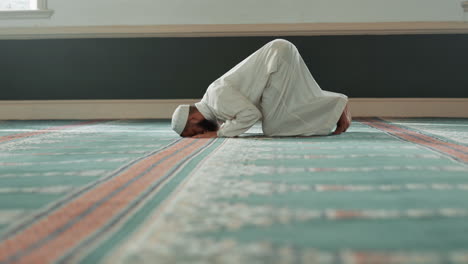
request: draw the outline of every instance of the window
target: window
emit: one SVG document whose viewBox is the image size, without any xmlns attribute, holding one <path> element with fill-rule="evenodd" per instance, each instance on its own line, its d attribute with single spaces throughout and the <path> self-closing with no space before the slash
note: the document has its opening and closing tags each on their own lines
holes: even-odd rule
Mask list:
<svg viewBox="0 0 468 264">
<path fill-rule="evenodd" d="M 48 9 L 47 6 L 46 0 L 0 0 L 0 19 L 12 19 L 19 18 L 17 19 L 28 18 L 49 18 L 53 14 L 53 10 Z"/>
<path fill-rule="evenodd" d="M 462 6 L 464 10 L 464 21 L 467 22 L 468 22 L 468 1 L 463 1 L 462 4 Z"/>
<path fill-rule="evenodd" d="M 28 0 L 8 0 L 0 2 L 0 9 L 3 10 L 24 10 L 31 9 L 30 6 L 30 4 Z"/>
</svg>

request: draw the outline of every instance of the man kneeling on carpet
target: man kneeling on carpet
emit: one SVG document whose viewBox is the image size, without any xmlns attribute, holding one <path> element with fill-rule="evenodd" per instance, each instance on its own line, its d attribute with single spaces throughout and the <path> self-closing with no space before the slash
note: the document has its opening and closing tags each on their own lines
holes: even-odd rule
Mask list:
<svg viewBox="0 0 468 264">
<path fill-rule="evenodd" d="M 201 101 L 192 105 L 179 105 L 172 116 L 172 129 L 183 137 L 207 138 L 218 137 L 235 137 L 245 132 L 254 125 L 257 121 L 262 120 L 262 130 L 266 136 L 299 136 L 328 135 L 336 128 L 333 134 L 339 134 L 346 131 L 351 123 L 351 116 L 347 104 L 347 99 L 345 95 L 322 90 L 312 76 L 297 49 L 292 43 L 282 39 L 277 39 L 268 43 L 245 59 L 210 85 Z"/>
</svg>

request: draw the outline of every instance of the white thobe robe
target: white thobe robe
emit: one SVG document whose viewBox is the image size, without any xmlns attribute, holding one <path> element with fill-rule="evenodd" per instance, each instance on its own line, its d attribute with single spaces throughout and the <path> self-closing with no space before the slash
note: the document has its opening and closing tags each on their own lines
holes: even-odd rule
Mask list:
<svg viewBox="0 0 468 264">
<path fill-rule="evenodd" d="M 348 99 L 345 95 L 322 90 L 311 74 L 295 46 L 291 43 L 282 39 L 276 39 L 266 44 L 219 78 L 210 84 L 202 100 L 195 105 L 205 118 L 223 123 L 217 133 L 218 137 L 233 137 L 244 133 L 258 121 L 262 119 L 262 130 L 266 136 L 298 136 L 327 135 L 331 133 L 344 109 Z"/>
</svg>

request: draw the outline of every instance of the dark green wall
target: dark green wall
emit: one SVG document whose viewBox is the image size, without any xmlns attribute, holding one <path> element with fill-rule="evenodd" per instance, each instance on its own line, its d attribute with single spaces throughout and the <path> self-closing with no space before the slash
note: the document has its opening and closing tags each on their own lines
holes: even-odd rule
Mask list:
<svg viewBox="0 0 468 264">
<path fill-rule="evenodd" d="M 247 56 L 275 37 L 220 37 L 216 38 L 145 38 L 16 40 L 0 40 L 0 100 L 69 99 L 167 99 L 200 98 L 209 84 Z M 386 36 L 327 36 L 285 37 L 297 46 L 312 73 L 323 89 L 343 93 L 353 97 L 468 97 L 468 35 L 390 35 Z"/>
</svg>

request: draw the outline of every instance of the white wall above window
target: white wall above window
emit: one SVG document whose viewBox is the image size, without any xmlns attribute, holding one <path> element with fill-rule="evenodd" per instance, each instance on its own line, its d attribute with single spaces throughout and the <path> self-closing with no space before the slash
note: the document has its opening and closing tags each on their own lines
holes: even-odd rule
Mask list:
<svg viewBox="0 0 468 264">
<path fill-rule="evenodd" d="M 0 19 L 26 19 L 30 18 L 34 19 L 43 18 L 49 18 L 53 14 L 53 10 L 47 9 L 47 0 L 1 0 L 0 5 Z"/>
</svg>

